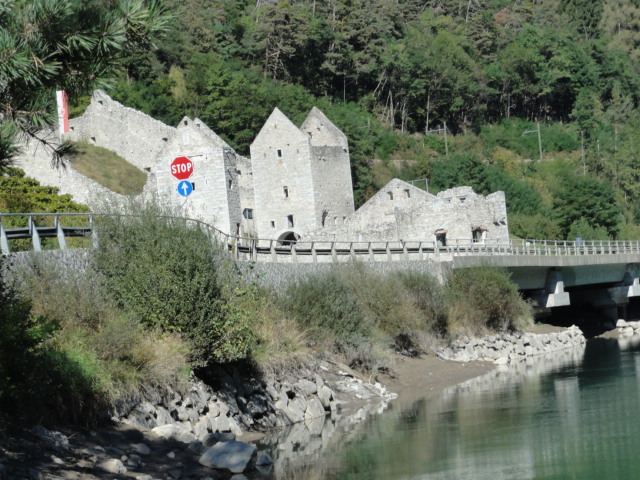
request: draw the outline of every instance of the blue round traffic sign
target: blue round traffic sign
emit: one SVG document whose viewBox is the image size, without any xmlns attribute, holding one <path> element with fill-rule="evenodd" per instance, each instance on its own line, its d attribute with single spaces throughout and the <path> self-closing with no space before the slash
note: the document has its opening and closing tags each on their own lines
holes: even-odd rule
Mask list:
<svg viewBox="0 0 640 480">
<path fill-rule="evenodd" d="M 186 180 L 181 180 L 177 186 L 177 190 L 180 195 L 185 197 L 191 194 L 193 190 L 193 186 L 192 183 Z"/>
</svg>

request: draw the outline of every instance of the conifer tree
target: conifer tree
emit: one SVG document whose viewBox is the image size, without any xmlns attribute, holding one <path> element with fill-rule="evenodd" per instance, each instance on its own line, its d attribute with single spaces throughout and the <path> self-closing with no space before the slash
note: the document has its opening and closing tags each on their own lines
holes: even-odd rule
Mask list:
<svg viewBox="0 0 640 480">
<path fill-rule="evenodd" d="M 86 93 L 95 87 L 104 86 L 105 81 L 117 70 L 120 57 L 125 53 L 137 49 L 150 49 L 154 36 L 164 31 L 168 17 L 159 0 L 0 0 L 0 169 L 6 167 L 18 151 L 18 142 L 21 135 L 37 139 L 45 147 L 51 149 L 55 160 L 59 160 L 66 150 L 66 146 L 54 147 L 50 139 L 40 132 L 56 122 L 55 90 L 65 90 L 71 95 Z"/>
</svg>

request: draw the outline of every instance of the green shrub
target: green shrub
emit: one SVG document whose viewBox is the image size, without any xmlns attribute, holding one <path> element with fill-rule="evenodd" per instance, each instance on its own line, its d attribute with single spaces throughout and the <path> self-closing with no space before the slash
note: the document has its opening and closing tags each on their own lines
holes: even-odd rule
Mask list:
<svg viewBox="0 0 640 480">
<path fill-rule="evenodd" d="M 532 322 L 532 309 L 521 297 L 515 284 L 510 281 L 508 272 L 497 268 L 481 267 L 477 268 L 455 270 L 449 279 L 447 287 L 449 292 L 448 327 L 448 332 L 453 335 L 460 333 L 480 334 L 486 331 L 521 330 Z"/>
<path fill-rule="evenodd" d="M 128 215 L 106 217 L 99 223 L 99 246 L 94 256 L 96 269 L 104 276 L 107 288 L 115 298 L 120 308 L 149 328 L 158 328 L 165 332 L 177 332 L 187 339 L 191 347 L 191 361 L 194 366 L 203 366 L 210 362 L 226 362 L 246 357 L 254 342 L 246 319 L 241 319 L 231 304 L 225 303 L 221 285 L 218 278 L 222 268 L 219 248 L 213 244 L 206 230 L 196 224 L 177 217 L 177 213 L 163 210 L 153 202 L 131 202 L 126 208 Z"/>
<path fill-rule="evenodd" d="M 101 284 L 93 271 L 89 270 L 84 274 L 63 269 L 43 256 L 32 254 L 30 262 L 20 267 L 13 267 L 11 286 L 4 288 L 0 309 L 0 407 L 19 416 L 37 416 L 36 421 L 72 421 L 77 423 L 92 424 L 103 418 L 119 398 L 136 396 L 148 386 L 170 384 L 178 387 L 188 372 L 184 343 L 175 335 L 163 334 L 156 330 L 145 329 L 137 320 L 120 312 L 107 292 L 100 289 Z"/>
<path fill-rule="evenodd" d="M 309 276 L 306 280 L 290 286 L 283 298 L 283 309 L 295 319 L 300 328 L 308 329 L 315 346 L 332 345 L 341 353 L 352 366 L 365 370 L 384 369 L 390 365 L 389 348 L 405 352 L 416 352 L 422 349 L 420 340 L 424 332 L 433 335 L 442 335 L 446 321 L 446 312 L 443 289 L 431 275 L 407 273 L 377 274 L 361 263 L 351 263 L 347 265 L 334 267 L 329 271 Z"/>
</svg>

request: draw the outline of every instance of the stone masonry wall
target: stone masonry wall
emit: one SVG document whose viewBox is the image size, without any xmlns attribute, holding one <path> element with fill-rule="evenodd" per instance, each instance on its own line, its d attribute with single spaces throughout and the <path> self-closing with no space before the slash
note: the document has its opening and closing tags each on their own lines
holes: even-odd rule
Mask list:
<svg viewBox="0 0 640 480">
<path fill-rule="evenodd" d="M 354 203 L 348 150 L 340 146 L 312 146 L 313 159 L 311 163 L 314 188 L 316 201 L 315 206 L 315 214 L 316 226 L 322 226 L 324 217 L 324 225 L 329 227 L 338 222 L 342 223 L 344 219 L 353 214 L 354 210 Z"/>
<path fill-rule="evenodd" d="M 83 140 L 101 147 L 111 150 L 142 170 L 152 171 L 155 158 L 175 129 L 139 111 L 126 107 L 111 99 L 103 90 L 96 90 L 92 97 L 91 103 L 85 112 L 81 117 L 70 120 L 70 132 L 66 135 L 67 140 L 78 141 Z"/>
<path fill-rule="evenodd" d="M 482 240 L 508 238 L 508 226 L 506 220 L 506 204 L 503 192 L 496 192 L 487 196 L 478 195 L 469 187 L 460 187 L 442 192 L 435 196 L 397 179 L 391 181 L 343 223 L 313 233 L 314 239 L 363 241 L 436 240 L 435 231 L 445 230 L 447 239 L 460 239 L 471 242 L 473 229 L 479 228 L 485 231 Z"/>
<path fill-rule="evenodd" d="M 73 196 L 74 201 L 87 205 L 91 208 L 97 208 L 104 202 L 112 203 L 124 201 L 124 197 L 106 188 L 76 171 L 67 160 L 64 165 L 53 166 L 52 161 L 51 151 L 45 148 L 37 141 L 31 139 L 24 143 L 22 153 L 14 159 L 14 166 L 22 169 L 27 176 L 37 179 L 43 185 L 59 188 L 60 194 L 68 194 Z M 41 132 L 55 143 L 55 135 L 51 133 Z"/>
</svg>

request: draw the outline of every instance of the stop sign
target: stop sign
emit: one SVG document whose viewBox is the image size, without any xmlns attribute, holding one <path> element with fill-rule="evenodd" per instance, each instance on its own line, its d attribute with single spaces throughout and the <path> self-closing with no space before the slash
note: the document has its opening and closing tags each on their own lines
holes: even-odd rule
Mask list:
<svg viewBox="0 0 640 480">
<path fill-rule="evenodd" d="M 193 171 L 193 162 L 185 156 L 175 158 L 171 164 L 171 174 L 179 180 L 186 180 L 192 175 Z"/>
</svg>

